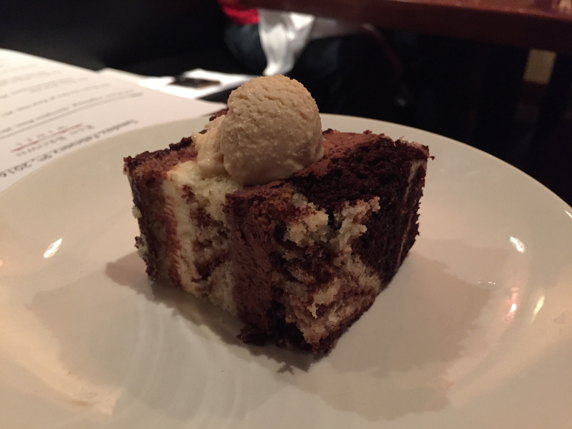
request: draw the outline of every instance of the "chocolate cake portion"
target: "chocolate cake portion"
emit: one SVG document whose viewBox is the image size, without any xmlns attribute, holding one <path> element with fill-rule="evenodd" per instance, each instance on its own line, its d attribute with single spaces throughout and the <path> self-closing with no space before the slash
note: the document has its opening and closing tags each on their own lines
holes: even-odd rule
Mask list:
<svg viewBox="0 0 572 429">
<path fill-rule="evenodd" d="M 366 225 L 368 231 L 353 245 L 353 250 L 360 255 L 362 261 L 374 269 L 382 278 L 383 283 L 388 283 L 397 271 L 413 243 L 418 232 L 418 207 L 425 181 L 426 168 L 420 168 L 429 158 L 428 147 L 398 140 L 394 141 L 383 134 L 377 135 L 369 131 L 362 133 L 341 133 L 330 129 L 324 132 L 324 143 L 326 155 L 322 160 L 293 176 L 292 182 L 296 188 L 312 202 L 327 209 L 329 214 L 345 201 L 368 200 L 375 196 L 379 196 L 379 204 L 383 209 L 370 219 Z"/>
<path fill-rule="evenodd" d="M 425 177 L 425 166 L 429 153 L 427 147 L 400 141 L 395 142 L 388 137 L 367 132 L 361 134 L 343 133 L 330 130 L 324 132 L 325 158 L 298 172 L 290 179 L 258 187 L 247 188 L 228 195 L 225 210 L 234 233 L 231 237 L 230 254 L 233 265 L 234 297 L 239 317 L 246 325 L 241 338 L 260 344 L 265 338 L 280 343 L 288 343 L 317 352 L 327 352 L 343 332 L 369 308 L 377 295 L 395 275 L 418 234 L 418 208 Z M 317 240 L 307 246 L 299 246 L 285 239 L 288 227 L 304 217 L 305 207 L 298 207 L 291 201 L 296 194 L 303 196 L 311 205 L 325 210 L 329 231 L 323 241 Z M 370 207 L 357 223 L 364 226 L 362 234 L 344 248 L 332 245 L 343 224 L 338 219 L 345 207 L 354 207 L 366 201 L 375 201 L 379 208 L 375 213 Z M 313 318 L 320 319 L 320 314 L 332 318 L 332 311 L 340 312 L 340 305 L 353 308 L 316 340 L 309 339 L 313 335 L 300 330 L 298 317 L 314 306 Z M 376 287 L 361 287 L 359 274 L 345 274 L 346 257 L 353 257 L 362 262 L 377 279 Z M 315 304 L 315 296 L 333 282 L 338 284 L 335 302 Z M 287 279 L 294 280 L 298 288 L 294 292 L 284 285 Z"/>
<path fill-rule="evenodd" d="M 146 264 L 146 271 L 151 280 L 158 280 L 161 275 L 161 269 L 160 265 L 166 253 L 166 245 L 175 243 L 176 233 L 172 217 L 168 211 L 164 210 L 165 200 L 162 185 L 168 171 L 180 163 L 197 158 L 197 152 L 190 138 L 185 137 L 180 142 L 171 144 L 168 148 L 152 152 L 146 151 L 134 157 L 124 157 L 124 173 L 128 176 L 133 197 L 134 206 L 133 213 L 137 219 L 141 234 L 135 240 L 135 245 Z M 160 237 L 155 232 L 157 224 L 163 225 L 168 233 Z"/>
</svg>

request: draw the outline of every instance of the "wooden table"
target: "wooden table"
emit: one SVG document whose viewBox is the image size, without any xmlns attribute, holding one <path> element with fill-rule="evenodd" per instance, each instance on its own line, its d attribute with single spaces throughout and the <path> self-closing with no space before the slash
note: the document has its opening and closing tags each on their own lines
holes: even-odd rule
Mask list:
<svg viewBox="0 0 572 429">
<path fill-rule="evenodd" d="M 572 0 L 239 0 L 243 6 L 300 12 L 352 22 L 367 23 L 383 28 L 483 42 L 489 46 L 506 47 L 506 52 L 495 53 L 496 57 L 491 61 L 496 69 L 488 74 L 494 82 L 487 87 L 495 93 L 487 97 L 479 108 L 484 111 L 501 103 L 505 104 L 504 109 L 496 109 L 500 114 L 484 116 L 482 120 L 477 120 L 469 127 L 477 133 L 449 136 L 471 143 L 502 158 L 507 150 L 504 145 L 510 135 L 510 126 L 520 92 L 520 84 L 524 70 L 529 49 L 534 48 L 554 51 L 558 53 L 536 127 L 536 136 L 533 142 L 533 153 L 562 117 L 566 107 L 572 81 Z M 507 74 L 513 79 L 510 83 Z"/>
<path fill-rule="evenodd" d="M 527 48 L 536 48 L 572 54 L 572 0 L 239 0 L 243 6 L 294 11 L 342 20 L 373 24 L 383 28 L 404 30 Z"/>
</svg>

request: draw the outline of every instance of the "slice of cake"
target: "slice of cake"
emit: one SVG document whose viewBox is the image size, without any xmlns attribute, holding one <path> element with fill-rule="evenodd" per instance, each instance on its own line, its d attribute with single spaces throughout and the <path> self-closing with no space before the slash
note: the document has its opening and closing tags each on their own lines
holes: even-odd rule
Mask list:
<svg viewBox="0 0 572 429">
<path fill-rule="evenodd" d="M 245 342 L 262 344 L 268 341 L 318 352 L 328 351 L 343 332 L 367 310 L 397 272 L 418 234 L 418 212 L 429 154 L 427 147 L 366 132 L 359 134 L 328 130 L 319 134 L 318 145 L 313 131 L 296 135 L 296 130 L 279 130 L 277 139 L 295 139 L 294 145 L 288 149 L 274 147 L 275 137 L 262 138 L 235 124 L 254 114 L 252 108 L 242 112 L 232 94 L 229 100 L 229 112 L 212 120 L 205 131 L 162 150 L 125 158 L 125 168 L 134 196 L 134 214 L 139 223 L 141 234 L 136 240 L 136 247 L 146 263 L 148 275 L 154 280 L 162 279 L 237 315 L 245 325 L 240 335 Z M 302 112 L 299 118 L 288 118 L 291 124 L 308 120 L 295 89 L 293 110 Z M 259 96 L 265 89 L 247 87 L 258 103 L 272 98 Z M 254 113 L 257 133 L 268 134 L 258 115 Z M 265 158 L 255 148 L 269 146 L 273 154 Z M 272 108 L 266 106 L 259 112 L 273 116 Z M 242 141 L 239 150 L 228 147 Z M 284 114 L 284 103 L 279 105 L 280 116 Z M 253 139 L 263 143 L 251 145 Z"/>
</svg>

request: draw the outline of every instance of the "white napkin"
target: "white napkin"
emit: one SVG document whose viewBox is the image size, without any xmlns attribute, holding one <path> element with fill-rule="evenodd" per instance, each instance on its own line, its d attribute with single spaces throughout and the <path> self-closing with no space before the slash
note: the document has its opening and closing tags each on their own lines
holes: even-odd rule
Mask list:
<svg viewBox="0 0 572 429">
<path fill-rule="evenodd" d="M 297 59 L 306 45 L 315 19 L 314 16 L 296 13 L 286 13 L 260 9 L 259 12 L 259 32 L 261 44 L 267 60 L 267 66 L 263 72 L 264 75 L 284 74 L 292 69 Z"/>
</svg>

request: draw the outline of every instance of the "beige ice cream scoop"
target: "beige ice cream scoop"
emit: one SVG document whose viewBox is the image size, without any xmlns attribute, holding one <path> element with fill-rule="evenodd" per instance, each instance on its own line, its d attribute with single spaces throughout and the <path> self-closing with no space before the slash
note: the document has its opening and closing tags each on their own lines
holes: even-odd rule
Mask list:
<svg viewBox="0 0 572 429">
<path fill-rule="evenodd" d="M 254 78 L 231 93 L 228 100 L 228 112 L 217 128 L 214 149 L 222 154 L 222 160 L 225 169 L 235 180 L 244 185 L 256 185 L 290 177 L 293 173 L 322 158 L 323 154 L 321 121 L 316 103 L 304 86 L 300 83 L 284 76 L 279 75 Z M 209 156 L 211 162 L 214 157 Z"/>
</svg>

